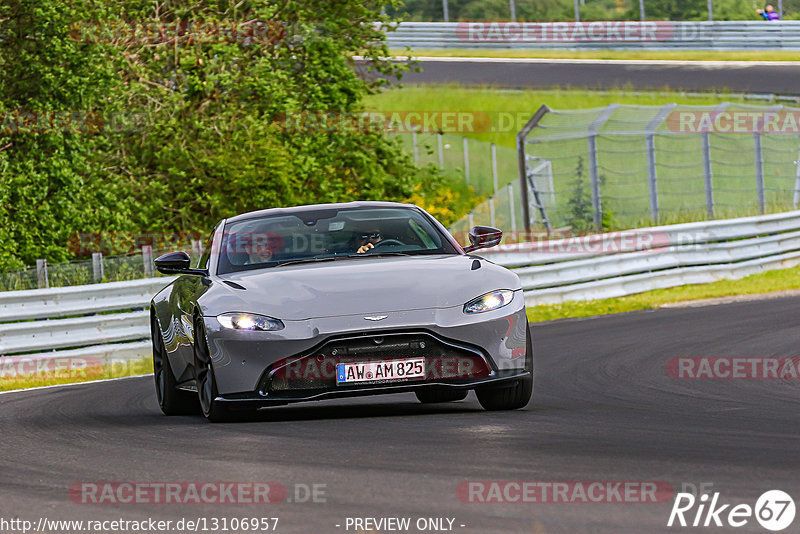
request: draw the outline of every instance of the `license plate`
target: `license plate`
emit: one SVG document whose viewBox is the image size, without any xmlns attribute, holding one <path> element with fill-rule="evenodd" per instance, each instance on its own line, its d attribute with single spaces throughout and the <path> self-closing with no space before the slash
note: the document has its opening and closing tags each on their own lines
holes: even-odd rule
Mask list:
<svg viewBox="0 0 800 534">
<path fill-rule="evenodd" d="M 337 384 L 343 384 L 392 381 L 411 379 L 424 378 L 425 372 L 424 358 L 414 358 L 412 359 L 404 359 L 368 362 L 348 363 L 341 363 L 337 365 Z"/>
</svg>

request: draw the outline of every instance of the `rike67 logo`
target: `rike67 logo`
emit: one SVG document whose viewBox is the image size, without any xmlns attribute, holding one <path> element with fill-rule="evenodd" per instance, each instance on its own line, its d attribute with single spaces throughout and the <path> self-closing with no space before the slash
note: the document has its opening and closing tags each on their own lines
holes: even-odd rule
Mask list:
<svg viewBox="0 0 800 534">
<path fill-rule="evenodd" d="M 746 525 L 754 518 L 764 528 L 771 531 L 781 531 L 790 526 L 795 517 L 795 504 L 791 496 L 780 490 L 770 490 L 762 494 L 757 500 L 754 506 L 742 503 L 734 505 L 720 501 L 720 493 L 716 492 L 709 498 L 709 494 L 704 494 L 697 497 L 691 493 L 677 493 L 667 524 L 668 527 L 676 526 L 707 527 L 711 526 L 739 528 Z"/>
</svg>

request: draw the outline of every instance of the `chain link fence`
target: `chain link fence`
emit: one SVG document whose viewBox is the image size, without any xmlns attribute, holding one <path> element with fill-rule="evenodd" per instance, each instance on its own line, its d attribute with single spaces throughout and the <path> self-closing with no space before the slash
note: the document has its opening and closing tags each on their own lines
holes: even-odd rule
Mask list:
<svg viewBox="0 0 800 534">
<path fill-rule="evenodd" d="M 518 171 L 514 191 L 520 200 L 512 204 L 506 201 L 509 193 L 501 187 L 510 182 L 510 166 L 517 167 L 518 158 L 504 154 L 504 175 L 496 194 L 450 228 L 460 236 L 473 224 L 490 224 L 494 219 L 506 231 L 580 233 L 754 215 L 797 209 L 800 197 L 800 109 L 780 105 L 766 106 L 722 103 L 716 106 L 632 106 L 613 104 L 604 108 L 580 110 L 553 110 L 544 105 L 529 124 L 529 131 L 518 134 L 525 164 L 526 190 L 521 189 Z M 525 203 L 530 223 L 525 224 Z"/>
<path fill-rule="evenodd" d="M 0 291 L 11 291 L 53 287 L 59 287 L 131 280 L 160 276 L 163 276 L 155 270 L 152 262 L 154 258 L 171 250 L 164 250 L 151 253 L 147 251 L 139 254 L 104 256 L 99 253 L 93 255 L 92 259 L 47 264 L 44 260 L 37 260 L 37 266 L 22 270 L 0 273 Z M 192 249 L 187 251 L 192 259 L 192 264 L 196 263 L 200 256 L 199 241 Z"/>
<path fill-rule="evenodd" d="M 522 144 L 529 171 L 531 158 L 550 161 L 552 167 L 553 190 L 541 192 L 555 197 L 555 204 L 545 209 L 552 224 L 580 227 L 590 223 L 595 229 L 613 229 L 783 211 L 797 207 L 800 190 L 800 122 L 800 108 L 721 103 L 717 106 L 630 106 L 613 104 L 600 109 L 558 111 L 545 108 L 540 120 L 534 125 Z M 530 209 L 531 219 L 542 222 L 536 209 Z"/>
<path fill-rule="evenodd" d="M 514 149 L 454 134 L 422 132 L 395 134 L 403 143 L 418 165 L 434 164 L 446 175 L 462 181 L 473 190 L 476 197 L 487 197 L 467 215 L 452 225 L 449 230 L 461 242 L 468 242 L 467 235 L 470 228 L 476 224 L 495 226 L 514 232 L 525 228 L 519 191 L 517 154 Z"/>
<path fill-rule="evenodd" d="M 413 155 L 415 163 L 422 166 L 432 164 L 443 170 L 446 175 L 456 177 L 472 188 L 477 196 L 489 196 L 518 176 L 516 153 L 513 149 L 453 134 L 444 133 L 416 132 L 414 133 L 393 134 L 402 139 L 407 151 Z"/>
</svg>

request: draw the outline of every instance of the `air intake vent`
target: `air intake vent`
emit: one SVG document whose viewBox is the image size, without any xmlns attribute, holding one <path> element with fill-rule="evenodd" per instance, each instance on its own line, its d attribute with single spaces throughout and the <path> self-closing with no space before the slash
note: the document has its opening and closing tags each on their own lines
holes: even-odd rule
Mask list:
<svg viewBox="0 0 800 534">
<path fill-rule="evenodd" d="M 224 280 L 223 282 L 234 289 L 245 290 L 247 289 L 243 286 L 237 283 L 230 281 Z"/>
</svg>

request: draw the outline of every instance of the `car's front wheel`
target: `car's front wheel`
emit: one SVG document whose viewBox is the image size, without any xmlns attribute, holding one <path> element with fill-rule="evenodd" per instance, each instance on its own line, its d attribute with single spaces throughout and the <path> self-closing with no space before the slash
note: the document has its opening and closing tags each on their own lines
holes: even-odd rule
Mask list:
<svg viewBox="0 0 800 534">
<path fill-rule="evenodd" d="M 196 396 L 192 393 L 178 389 L 176 380 L 170 365 L 163 340 L 157 323 L 154 318 L 151 325 L 151 334 L 153 349 L 153 361 L 155 384 L 159 406 L 165 415 L 189 415 L 198 413 L 198 402 Z"/>
<path fill-rule="evenodd" d="M 459 401 L 465 399 L 468 393 L 468 390 L 461 390 L 442 387 L 427 387 L 415 391 L 417 399 L 422 403 L 439 403 Z"/>
<path fill-rule="evenodd" d="M 529 375 L 514 381 L 510 386 L 499 388 L 480 388 L 476 389 L 476 394 L 479 402 L 484 409 L 492 411 L 505 410 L 511 410 L 523 408 L 528 404 L 532 396 L 533 390 L 533 354 L 532 343 L 529 325 L 526 323 L 526 355 L 525 370 L 529 371 Z"/>
<path fill-rule="evenodd" d="M 198 317 L 195 321 L 194 332 L 194 360 L 195 378 L 197 390 L 197 396 L 203 416 L 211 422 L 223 422 L 231 419 L 231 413 L 217 400 L 218 392 L 204 325 L 202 319 Z"/>
</svg>

